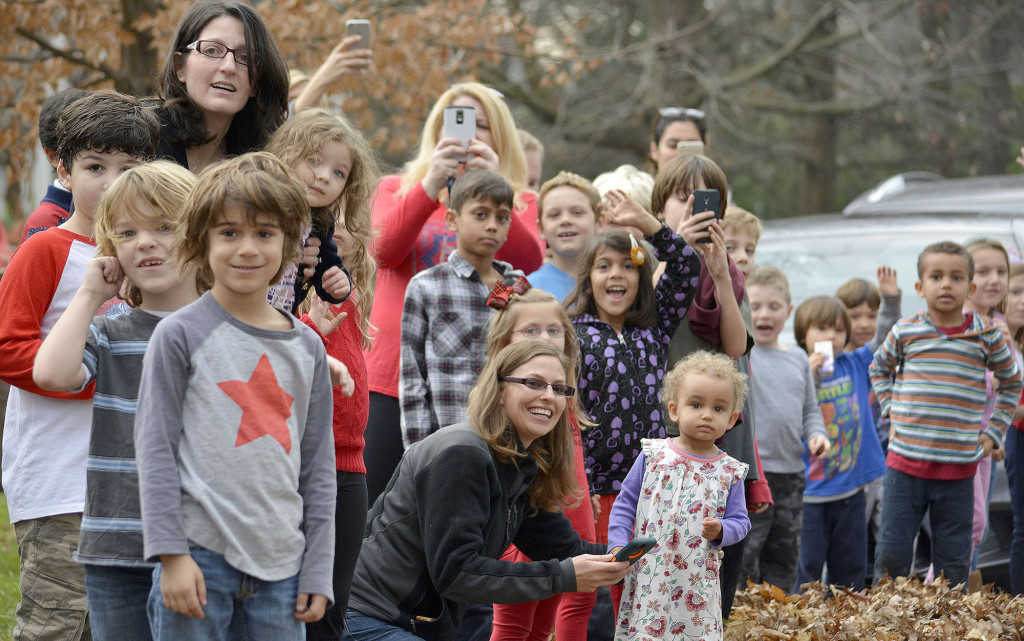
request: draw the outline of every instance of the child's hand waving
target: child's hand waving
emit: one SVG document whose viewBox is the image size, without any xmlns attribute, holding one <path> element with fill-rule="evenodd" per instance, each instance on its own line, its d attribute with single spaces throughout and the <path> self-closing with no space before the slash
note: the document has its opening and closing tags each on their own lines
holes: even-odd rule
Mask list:
<svg viewBox="0 0 1024 641">
<path fill-rule="evenodd" d="M 319 298 L 314 290 L 309 293 L 311 304 L 308 314 L 311 320 L 323 336 L 328 336 L 336 330 L 347 317 L 347 312 L 338 314 L 332 318 L 328 320 L 327 315 L 331 305 Z"/>
<path fill-rule="evenodd" d="M 605 196 L 609 204 L 606 214 L 606 222 L 610 225 L 622 227 L 635 227 L 646 236 L 654 235 L 661 227 L 661 222 L 621 190 L 611 190 Z"/>
<path fill-rule="evenodd" d="M 892 267 L 883 265 L 878 268 L 877 273 L 877 280 L 880 293 L 884 295 L 895 295 L 899 293 L 896 270 Z"/>
</svg>

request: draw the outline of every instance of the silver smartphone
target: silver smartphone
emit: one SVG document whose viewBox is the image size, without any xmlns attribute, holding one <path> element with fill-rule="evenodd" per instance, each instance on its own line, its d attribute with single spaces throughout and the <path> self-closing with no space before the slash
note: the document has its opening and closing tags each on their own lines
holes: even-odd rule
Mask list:
<svg viewBox="0 0 1024 641">
<path fill-rule="evenodd" d="M 346 21 L 346 36 L 359 35 L 362 39 L 353 47 L 359 49 L 371 49 L 370 30 L 370 21 L 365 19 L 354 19 Z"/>
<path fill-rule="evenodd" d="M 705 149 L 705 144 L 701 141 L 697 140 L 695 141 L 681 141 L 676 144 L 676 150 L 679 155 L 704 155 Z"/>
<path fill-rule="evenodd" d="M 444 115 L 443 137 L 456 138 L 461 142 L 463 149 L 468 149 L 469 140 L 476 137 L 476 116 L 474 107 L 453 105 L 445 108 Z M 459 159 L 463 163 L 468 160 L 468 154 Z"/>
</svg>

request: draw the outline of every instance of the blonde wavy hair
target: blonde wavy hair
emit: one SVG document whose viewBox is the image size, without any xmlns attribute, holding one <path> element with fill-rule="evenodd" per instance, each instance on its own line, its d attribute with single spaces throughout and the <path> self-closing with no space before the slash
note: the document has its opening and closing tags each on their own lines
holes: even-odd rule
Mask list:
<svg viewBox="0 0 1024 641">
<path fill-rule="evenodd" d="M 277 283 L 287 267 L 298 260 L 303 231 L 309 225 L 310 213 L 305 187 L 292 170 L 269 152 L 251 152 L 218 163 L 207 168 L 199 177 L 187 201 L 175 235 L 173 250 L 179 258 L 179 269 L 183 272 L 189 266 L 195 266 L 200 291 L 213 286 L 213 273 L 208 261 L 209 247 L 209 235 L 228 204 L 234 204 L 243 210 L 251 223 L 261 216 L 270 216 L 280 228 L 284 237 L 282 261 L 276 274 L 267 285 Z"/>
<path fill-rule="evenodd" d="M 472 429 L 488 443 L 501 463 L 524 459 L 528 452 L 536 461 L 539 471 L 527 490 L 530 504 L 534 510 L 560 511 L 562 504 L 575 500 L 579 489 L 575 483 L 574 442 L 568 422 L 568 411 L 563 411 L 554 428 L 547 434 L 533 441 L 525 453 L 522 449 L 515 428 L 502 405 L 504 387 L 514 383 L 505 383 L 500 380 L 535 358 L 542 356 L 553 356 L 561 363 L 567 381 L 571 380 L 572 368 L 568 357 L 555 347 L 541 341 L 529 340 L 508 345 L 487 362 L 469 396 L 467 416 Z"/>
<path fill-rule="evenodd" d="M 327 140 L 341 142 L 347 146 L 351 154 L 352 166 L 344 189 L 336 201 L 322 208 L 312 208 L 311 214 L 314 228 L 332 230 L 340 217 L 353 238 L 354 245 L 349 255 L 343 257 L 346 266 L 351 272 L 358 314 L 357 323 L 363 338 L 364 347 L 371 347 L 368 321 L 374 297 L 376 270 L 376 263 L 369 252 L 374 235 L 371 223 L 371 199 L 381 174 L 379 162 L 367 139 L 351 122 L 324 109 L 315 108 L 303 111 L 293 116 L 275 132 L 266 149 L 294 169 L 321 153 Z M 308 296 L 303 302 L 300 311 L 309 311 Z"/>
<path fill-rule="evenodd" d="M 126 220 L 143 224 L 163 223 L 172 230 L 176 229 L 185 203 L 196 181 L 196 176 L 180 165 L 167 161 L 154 161 L 130 169 L 117 178 L 103 194 L 98 202 L 94 223 L 94 233 L 97 243 L 97 254 L 103 256 L 117 256 L 117 247 L 124 241 L 117 233 L 116 228 L 120 222 Z M 130 307 L 137 307 L 143 303 L 143 292 L 126 277 L 125 284 L 119 297 L 127 301 Z"/>
<path fill-rule="evenodd" d="M 405 165 L 402 174 L 401 188 L 399 194 L 403 195 L 425 177 L 433 151 L 442 136 L 443 116 L 445 108 L 454 104 L 459 97 L 469 97 L 475 99 L 484 107 L 489 125 L 495 151 L 499 159 L 499 173 L 510 183 L 517 194 L 525 188 L 528 180 L 528 170 L 522 144 L 510 110 L 501 94 L 481 83 L 471 82 L 453 85 L 440 96 L 427 116 L 421 133 L 419 150 L 416 157 Z"/>
</svg>

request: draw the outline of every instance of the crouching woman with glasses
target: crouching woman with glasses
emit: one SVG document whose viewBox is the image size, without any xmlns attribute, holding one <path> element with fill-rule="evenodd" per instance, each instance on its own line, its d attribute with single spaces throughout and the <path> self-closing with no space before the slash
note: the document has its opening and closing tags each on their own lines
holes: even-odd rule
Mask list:
<svg viewBox="0 0 1024 641">
<path fill-rule="evenodd" d="M 470 395 L 467 422 L 442 429 L 408 450 L 386 489 L 370 511 L 350 597 L 346 639 L 385 641 L 416 638 L 444 640 L 453 638 L 467 603 L 514 603 L 543 599 L 557 593 L 592 590 L 621 581 L 630 567 L 606 554 L 604 545 L 581 541 L 559 506 L 575 492 L 572 436 L 565 408 L 572 394 L 570 362 L 561 350 L 535 339 L 512 343 L 487 363 Z M 518 564 L 499 560 L 511 542 L 536 561 Z"/>
</svg>

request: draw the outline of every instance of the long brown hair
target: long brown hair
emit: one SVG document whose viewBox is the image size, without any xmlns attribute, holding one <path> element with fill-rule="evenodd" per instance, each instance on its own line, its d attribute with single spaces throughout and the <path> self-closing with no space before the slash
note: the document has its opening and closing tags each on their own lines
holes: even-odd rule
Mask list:
<svg viewBox="0 0 1024 641">
<path fill-rule="evenodd" d="M 574 288 L 564 303 L 571 319 L 587 313 L 598 319 L 599 312 L 594 296 L 591 274 L 596 255 L 600 248 L 607 247 L 629 257 L 631 246 L 629 233 L 621 230 L 608 230 L 593 238 L 578 260 L 577 280 Z M 638 291 L 632 307 L 626 313 L 625 324 L 645 329 L 652 327 L 657 323 L 658 313 L 655 289 L 653 283 L 653 261 L 648 260 L 636 268 L 639 273 Z"/>
<path fill-rule="evenodd" d="M 568 411 L 563 411 L 554 428 L 547 434 L 534 440 L 525 453 L 502 403 L 504 387 L 509 384 L 499 380 L 539 356 L 551 356 L 558 359 L 562 366 L 567 381 L 571 379 L 571 365 L 566 355 L 553 346 L 540 341 L 530 340 L 508 345 L 487 362 L 469 396 L 467 414 L 471 426 L 477 434 L 487 442 L 500 462 L 505 463 L 524 458 L 528 452 L 536 461 L 539 471 L 527 491 L 531 507 L 537 510 L 559 511 L 562 504 L 574 499 L 579 490 L 575 483 L 574 442 L 568 422 Z"/>
</svg>

